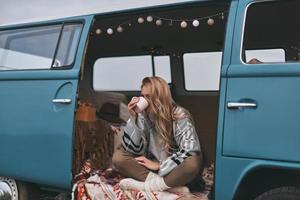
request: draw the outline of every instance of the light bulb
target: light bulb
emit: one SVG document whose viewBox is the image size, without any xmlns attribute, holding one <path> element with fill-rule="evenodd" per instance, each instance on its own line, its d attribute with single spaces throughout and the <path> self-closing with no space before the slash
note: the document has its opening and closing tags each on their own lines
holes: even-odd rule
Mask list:
<svg viewBox="0 0 300 200">
<path fill-rule="evenodd" d="M 153 17 L 151 16 L 149 16 L 145 19 L 149 22 L 152 22 L 153 21 Z"/>
<path fill-rule="evenodd" d="M 138 23 L 141 24 L 144 22 L 144 18 L 143 17 L 139 17 L 138 19 Z"/>
<path fill-rule="evenodd" d="M 108 28 L 107 30 L 107 34 L 109 34 L 109 35 L 113 34 L 113 29 L 112 28 Z"/>
<path fill-rule="evenodd" d="M 95 30 L 95 33 L 98 35 L 100 35 L 102 32 L 100 28 L 99 28 Z"/>
<path fill-rule="evenodd" d="M 220 18 L 223 20 L 225 19 L 225 17 L 224 13 L 222 13 Z"/>
<path fill-rule="evenodd" d="M 209 18 L 207 22 L 207 24 L 211 26 L 214 25 L 215 21 L 213 20 L 215 19 Z"/>
<path fill-rule="evenodd" d="M 156 24 L 157 26 L 161 26 L 162 25 L 162 21 L 163 20 L 160 19 L 156 20 Z"/>
<path fill-rule="evenodd" d="M 200 24 L 198 20 L 194 20 L 192 23 L 194 27 L 198 27 L 199 25 Z"/>
<path fill-rule="evenodd" d="M 182 29 L 183 28 L 186 28 L 187 26 L 187 22 L 186 21 L 182 21 L 180 25 Z"/>
<path fill-rule="evenodd" d="M 123 32 L 123 28 L 120 26 L 118 26 L 117 31 L 118 32 L 120 33 Z"/>
</svg>

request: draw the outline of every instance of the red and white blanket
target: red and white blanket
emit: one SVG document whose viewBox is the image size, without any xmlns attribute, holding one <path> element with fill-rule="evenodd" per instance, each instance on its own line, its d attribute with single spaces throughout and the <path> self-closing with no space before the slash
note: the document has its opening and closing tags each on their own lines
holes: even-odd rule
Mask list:
<svg viewBox="0 0 300 200">
<path fill-rule="evenodd" d="M 211 172 L 213 169 L 213 165 L 209 168 L 203 170 L 204 178 L 206 178 L 205 182 L 209 184 L 208 187 L 206 184 L 206 192 L 193 194 L 183 190 L 175 190 L 160 192 L 149 192 L 134 190 L 123 190 L 119 187 L 119 183 L 122 178 L 120 175 L 110 169 L 106 170 L 105 172 L 101 172 L 97 171 L 79 176 L 77 176 L 77 180 L 73 187 L 72 196 L 72 200 L 136 200 L 177 200 L 183 197 L 198 200 L 208 200 L 207 196 L 209 191 L 207 189 L 212 189 L 209 187 L 213 178 Z"/>
</svg>

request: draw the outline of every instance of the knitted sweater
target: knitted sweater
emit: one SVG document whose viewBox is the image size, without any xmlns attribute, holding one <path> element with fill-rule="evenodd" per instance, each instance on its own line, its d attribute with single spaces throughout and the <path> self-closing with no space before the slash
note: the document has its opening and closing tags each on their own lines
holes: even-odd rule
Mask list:
<svg viewBox="0 0 300 200">
<path fill-rule="evenodd" d="M 196 131 L 192 122 L 190 118 L 186 117 L 183 117 L 178 119 L 178 120 L 173 121 L 173 130 L 174 140 L 178 148 L 168 157 L 164 160 L 160 162 L 160 168 L 158 173 L 160 176 L 164 176 L 171 172 L 174 168 L 181 164 L 187 157 L 194 155 L 199 155 L 201 151 L 200 144 Z M 144 116 L 144 114 L 139 113 L 136 121 L 135 122 L 131 119 L 129 119 L 124 129 L 124 134 L 122 140 L 122 147 L 127 151 L 133 154 L 138 155 L 145 155 L 149 150 L 150 134 L 158 134 L 148 118 Z M 185 111 L 182 107 L 177 107 L 174 113 L 183 113 L 182 117 Z"/>
</svg>

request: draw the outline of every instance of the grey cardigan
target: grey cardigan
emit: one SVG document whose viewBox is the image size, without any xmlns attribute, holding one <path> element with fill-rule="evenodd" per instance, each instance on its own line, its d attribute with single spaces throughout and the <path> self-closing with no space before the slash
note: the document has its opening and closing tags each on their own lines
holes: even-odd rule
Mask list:
<svg viewBox="0 0 300 200">
<path fill-rule="evenodd" d="M 194 155 L 199 155 L 201 152 L 200 143 L 196 132 L 193 124 L 190 118 L 184 117 L 173 122 L 173 132 L 175 141 L 178 148 L 168 157 L 164 161 L 160 163 L 160 168 L 158 173 L 160 176 L 164 176 L 171 172 L 175 167 L 179 165 L 188 157 Z M 122 146 L 126 151 L 136 155 L 144 155 L 148 152 L 150 134 L 155 134 L 152 132 L 157 130 L 151 127 L 151 123 L 143 114 L 139 113 L 136 122 L 131 119 L 129 119 L 124 129 L 124 134 L 122 138 Z M 178 107 L 176 110 L 180 112 L 185 112 L 184 108 Z"/>
</svg>

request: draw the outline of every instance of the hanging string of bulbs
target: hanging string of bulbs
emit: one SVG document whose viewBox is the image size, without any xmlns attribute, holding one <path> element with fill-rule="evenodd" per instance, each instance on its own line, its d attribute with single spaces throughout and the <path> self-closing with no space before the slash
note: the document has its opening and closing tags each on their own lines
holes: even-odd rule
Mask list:
<svg viewBox="0 0 300 200">
<path fill-rule="evenodd" d="M 206 20 L 206 22 L 208 26 L 213 26 L 215 23 L 215 21 L 218 17 L 220 20 L 224 20 L 225 16 L 228 11 L 225 11 L 211 15 L 192 19 L 175 19 L 167 18 L 151 15 L 144 17 L 141 16 L 136 19 L 138 20 L 136 20 L 138 24 L 142 24 L 146 22 L 149 23 L 154 23 L 158 26 L 163 26 L 161 25 L 166 24 L 169 26 L 174 26 L 175 24 L 179 24 L 180 28 L 184 29 L 191 25 L 196 28 L 200 26 L 200 21 L 202 21 Z M 115 26 L 112 26 L 106 29 L 106 34 L 111 35 L 116 31 L 121 34 L 124 30 L 123 26 L 124 27 L 126 26 L 131 27 L 132 25 L 132 20 L 128 20 L 126 21 L 121 23 Z M 101 28 L 97 28 L 95 31 L 96 34 L 99 35 L 103 34 L 104 29 L 103 31 Z"/>
</svg>

